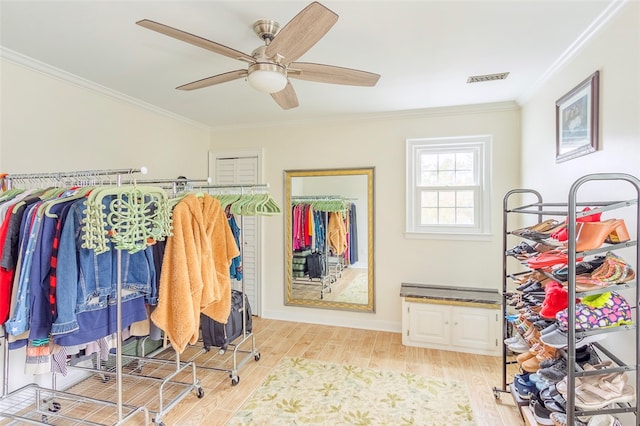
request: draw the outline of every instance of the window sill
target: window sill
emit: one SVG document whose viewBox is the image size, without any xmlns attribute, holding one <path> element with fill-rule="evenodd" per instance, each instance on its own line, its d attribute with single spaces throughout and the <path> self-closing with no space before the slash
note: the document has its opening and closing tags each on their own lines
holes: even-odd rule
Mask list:
<svg viewBox="0 0 640 426">
<path fill-rule="evenodd" d="M 466 241 L 484 241 L 488 242 L 493 240 L 494 235 L 490 233 L 477 233 L 472 234 L 456 233 L 413 233 L 405 232 L 405 239 L 443 240 Z"/>
</svg>

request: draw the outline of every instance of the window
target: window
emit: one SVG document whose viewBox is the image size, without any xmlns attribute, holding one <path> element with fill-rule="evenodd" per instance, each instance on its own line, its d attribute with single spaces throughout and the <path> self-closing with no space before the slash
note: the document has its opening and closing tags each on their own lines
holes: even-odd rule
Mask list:
<svg viewBox="0 0 640 426">
<path fill-rule="evenodd" d="M 406 169 L 407 175 L 406 194 L 406 231 L 408 235 L 426 235 L 433 236 L 442 235 L 485 236 L 489 233 L 490 203 L 490 162 L 491 136 L 471 136 L 465 137 L 426 139 L 409 139 L 406 143 Z"/>
</svg>

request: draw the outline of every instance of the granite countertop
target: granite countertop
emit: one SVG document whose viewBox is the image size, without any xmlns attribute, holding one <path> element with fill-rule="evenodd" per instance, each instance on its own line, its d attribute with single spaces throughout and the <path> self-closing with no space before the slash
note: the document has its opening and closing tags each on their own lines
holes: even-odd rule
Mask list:
<svg viewBox="0 0 640 426">
<path fill-rule="evenodd" d="M 466 287 L 449 287 L 423 284 L 402 283 L 400 297 L 407 297 L 424 298 L 438 300 L 445 300 L 491 304 L 502 305 L 502 295 L 496 290 Z"/>
</svg>

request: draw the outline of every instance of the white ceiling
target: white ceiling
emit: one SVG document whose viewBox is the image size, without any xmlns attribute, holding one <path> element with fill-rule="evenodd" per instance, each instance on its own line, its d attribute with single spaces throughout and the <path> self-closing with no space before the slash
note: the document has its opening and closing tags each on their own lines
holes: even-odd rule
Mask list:
<svg viewBox="0 0 640 426">
<path fill-rule="evenodd" d="M 340 16 L 337 23 L 320 41 L 301 57 L 300 61 L 322 63 L 370 71 L 382 75 L 374 88 L 333 85 L 291 79 L 301 104 L 298 108 L 284 111 L 266 94 L 255 91 L 242 79 L 189 92 L 175 90 L 176 86 L 213 75 L 246 67 L 245 63 L 225 57 L 135 25 L 136 21 L 146 18 L 204 37 L 248 54 L 262 43 L 253 32 L 252 23 L 261 17 L 276 20 L 283 26 L 310 1 L 100 1 L 90 0 L 56 1 L 1 1 L 0 41 L 4 57 L 29 57 L 127 96 L 209 126 L 236 126 L 327 118 L 356 114 L 380 113 L 469 104 L 522 100 L 618 7 L 620 0 L 388 1 L 321 1 Z M 465 83 L 470 75 L 511 72 L 507 80 L 470 84 Z"/>
</svg>

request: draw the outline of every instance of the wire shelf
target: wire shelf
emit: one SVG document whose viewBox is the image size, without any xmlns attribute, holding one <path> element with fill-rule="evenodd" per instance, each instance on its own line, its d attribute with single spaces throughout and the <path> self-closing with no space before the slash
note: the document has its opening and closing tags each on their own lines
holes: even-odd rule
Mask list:
<svg viewBox="0 0 640 426">
<path fill-rule="evenodd" d="M 122 405 L 122 418 L 118 420 L 117 404 L 62 391 L 58 391 L 42 388 L 33 383 L 13 392 L 4 398 L 0 399 L 0 425 L 27 424 L 53 424 L 57 426 L 94 425 L 114 425 L 131 420 L 130 425 L 141 425 L 148 424 L 148 412 L 146 408 L 127 405 Z"/>
</svg>

